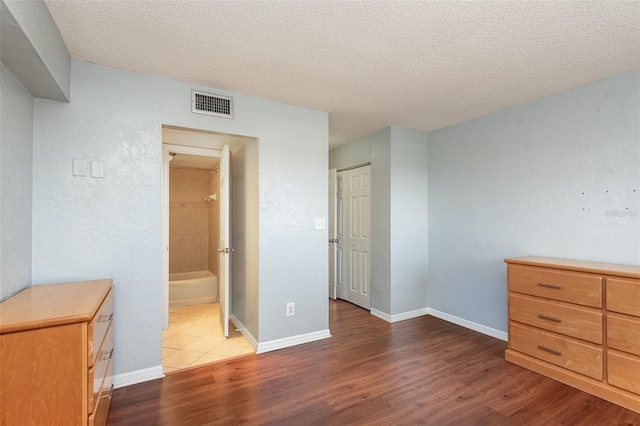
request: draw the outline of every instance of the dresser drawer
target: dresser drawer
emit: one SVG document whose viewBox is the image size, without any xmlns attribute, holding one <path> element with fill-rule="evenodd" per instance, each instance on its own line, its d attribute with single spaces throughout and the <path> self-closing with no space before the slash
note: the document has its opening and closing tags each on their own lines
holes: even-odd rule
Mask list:
<svg viewBox="0 0 640 426">
<path fill-rule="evenodd" d="M 110 359 L 108 362 L 106 375 L 101 390 L 97 399 L 97 404 L 93 413 L 88 418 L 88 426 L 101 426 L 106 424 L 113 390 L 112 369 L 113 364 Z"/>
<path fill-rule="evenodd" d="M 614 351 L 608 351 L 607 355 L 608 377 L 608 383 L 612 385 L 636 394 L 640 394 L 640 357 L 636 357 L 631 355 L 619 353 Z"/>
<path fill-rule="evenodd" d="M 588 306 L 598 308 L 602 308 L 602 277 L 584 274 L 542 269 L 532 267 L 508 265 L 508 286 L 510 291 Z"/>
<path fill-rule="evenodd" d="M 102 344 L 98 352 L 98 356 L 93 367 L 89 368 L 88 375 L 88 412 L 92 413 L 96 404 L 103 385 L 104 380 L 107 372 L 107 368 L 112 359 L 113 353 L 113 327 L 109 327 Z"/>
<path fill-rule="evenodd" d="M 603 316 L 601 311 L 560 302 L 546 301 L 513 293 L 509 293 L 509 319 L 547 330 L 599 344 L 603 344 Z"/>
<path fill-rule="evenodd" d="M 606 280 L 607 296 L 607 300 L 606 304 L 607 310 L 623 313 L 640 317 L 640 280 L 626 280 L 609 278 Z"/>
<path fill-rule="evenodd" d="M 517 351 L 600 381 L 603 381 L 603 353 L 602 349 L 589 344 L 580 342 L 572 339 L 555 335 L 541 330 L 511 322 L 509 333 L 509 347 Z"/>
<path fill-rule="evenodd" d="M 619 350 L 640 356 L 640 318 L 630 317 L 626 317 L 614 314 L 607 314 L 607 346 Z"/>
<path fill-rule="evenodd" d="M 110 290 L 100 307 L 98 311 L 88 326 L 88 365 L 92 367 L 98 355 L 98 350 L 110 325 L 113 320 L 113 291 Z"/>
</svg>

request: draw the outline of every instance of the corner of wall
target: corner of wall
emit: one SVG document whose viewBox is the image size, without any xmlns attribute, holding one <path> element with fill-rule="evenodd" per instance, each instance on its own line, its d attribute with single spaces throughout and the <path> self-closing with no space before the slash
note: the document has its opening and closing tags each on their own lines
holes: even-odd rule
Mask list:
<svg viewBox="0 0 640 426">
<path fill-rule="evenodd" d="M 5 65 L 0 63 L 0 115 L 2 122 L 0 130 L 0 249 L 0 302 L 32 284 L 32 234 L 33 194 L 33 121 L 34 101 L 32 96 L 28 91 Z"/>
</svg>

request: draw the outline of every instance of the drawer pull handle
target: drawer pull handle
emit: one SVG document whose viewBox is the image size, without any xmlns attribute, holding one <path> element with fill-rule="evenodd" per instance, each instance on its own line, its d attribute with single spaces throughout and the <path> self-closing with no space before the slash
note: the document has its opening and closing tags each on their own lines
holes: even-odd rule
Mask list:
<svg viewBox="0 0 640 426">
<path fill-rule="evenodd" d="M 112 358 L 114 349 L 109 350 L 111 351 L 106 351 L 102 352 L 100 360 L 108 360 Z"/>
<path fill-rule="evenodd" d="M 556 284 L 550 284 L 542 282 L 538 282 L 537 285 L 538 286 L 554 289 L 558 289 L 562 288 L 558 285 Z"/>
<path fill-rule="evenodd" d="M 107 315 L 101 315 L 98 320 L 98 322 L 107 322 L 111 321 L 113 316 L 113 311 L 111 314 Z"/>
<path fill-rule="evenodd" d="M 538 345 L 538 348 L 545 351 L 549 352 L 555 355 L 561 356 L 561 352 L 547 347 L 543 345 Z"/>
<path fill-rule="evenodd" d="M 109 389 L 109 390 L 108 394 L 103 395 L 102 394 L 101 399 L 111 399 L 113 393 L 114 387 L 114 385 L 110 385 L 112 386 Z"/>
<path fill-rule="evenodd" d="M 544 314 L 537 314 L 537 315 L 539 318 L 555 322 L 560 323 L 562 319 L 555 317 Z"/>
</svg>

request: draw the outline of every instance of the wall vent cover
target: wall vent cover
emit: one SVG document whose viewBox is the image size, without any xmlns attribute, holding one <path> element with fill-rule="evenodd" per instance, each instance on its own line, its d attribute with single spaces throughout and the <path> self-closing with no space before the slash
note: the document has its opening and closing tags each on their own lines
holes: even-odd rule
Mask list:
<svg viewBox="0 0 640 426">
<path fill-rule="evenodd" d="M 224 96 L 218 95 L 192 90 L 192 112 L 202 114 L 228 118 L 233 118 L 233 98 Z"/>
</svg>

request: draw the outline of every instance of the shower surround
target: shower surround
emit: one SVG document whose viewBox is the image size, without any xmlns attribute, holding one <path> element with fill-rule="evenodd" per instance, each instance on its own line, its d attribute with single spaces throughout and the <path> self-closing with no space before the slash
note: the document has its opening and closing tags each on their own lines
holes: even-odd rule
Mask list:
<svg viewBox="0 0 640 426">
<path fill-rule="evenodd" d="M 218 262 L 217 250 L 218 240 L 218 205 L 216 201 L 206 202 L 204 197 L 218 192 L 218 174 L 212 170 L 177 168 L 170 168 L 169 183 L 170 213 L 169 274 L 209 270 L 217 276 Z"/>
</svg>

